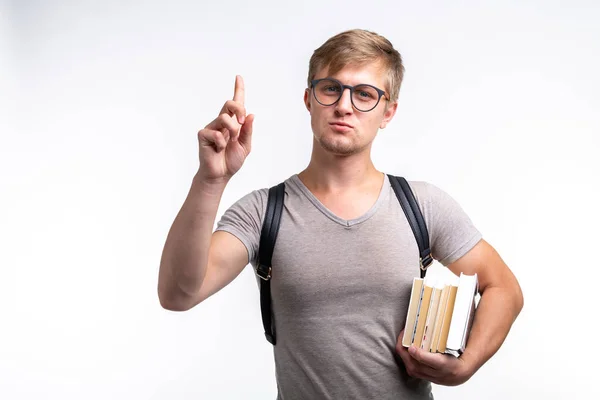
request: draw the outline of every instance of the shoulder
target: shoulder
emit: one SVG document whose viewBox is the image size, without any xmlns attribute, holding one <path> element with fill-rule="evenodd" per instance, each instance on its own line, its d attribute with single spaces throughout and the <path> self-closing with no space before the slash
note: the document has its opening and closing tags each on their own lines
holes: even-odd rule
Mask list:
<svg viewBox="0 0 600 400">
<path fill-rule="evenodd" d="M 250 207 L 260 209 L 266 207 L 266 203 L 268 198 L 268 192 L 269 188 L 259 188 L 252 191 L 242 196 L 235 204 L 236 205 L 246 208 Z"/>
<path fill-rule="evenodd" d="M 264 187 L 256 189 L 240 197 L 230 208 L 230 210 L 237 210 L 246 213 L 250 213 L 262 219 L 266 210 L 269 194 L 270 187 L 275 187 L 281 183 L 285 183 L 285 188 L 286 194 L 289 193 L 290 189 L 295 187 L 294 176 L 292 176 L 281 182 L 268 187 Z"/>
<path fill-rule="evenodd" d="M 436 184 L 430 182 L 419 180 L 407 180 L 420 209 L 428 224 L 434 227 L 438 224 L 444 221 L 448 221 L 456 219 L 460 216 L 466 217 L 460 204 L 445 190 Z"/>
<path fill-rule="evenodd" d="M 413 194 L 419 205 L 426 208 L 427 205 L 434 204 L 444 200 L 445 199 L 450 197 L 446 192 L 438 186 L 430 182 L 425 181 L 421 180 L 412 180 L 404 178 L 406 179 Z"/>
<path fill-rule="evenodd" d="M 439 186 L 433 183 L 425 181 L 409 181 L 409 184 L 417 200 L 420 204 L 441 205 L 448 202 L 455 202 L 455 201 L 450 194 Z"/>
<path fill-rule="evenodd" d="M 407 180 L 411 189 L 416 197 L 421 197 L 425 199 L 428 199 L 437 195 L 443 191 L 439 187 L 432 183 L 426 181 L 414 180 Z"/>
</svg>

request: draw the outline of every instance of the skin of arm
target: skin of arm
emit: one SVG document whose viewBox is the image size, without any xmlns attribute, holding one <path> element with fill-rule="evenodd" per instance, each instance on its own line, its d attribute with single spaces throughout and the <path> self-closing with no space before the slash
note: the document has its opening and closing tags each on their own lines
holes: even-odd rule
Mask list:
<svg viewBox="0 0 600 400">
<path fill-rule="evenodd" d="M 447 266 L 458 277 L 461 272 L 470 275 L 477 273 L 480 287 L 481 298 L 475 316 L 467 344 L 464 353 L 458 358 L 446 354 L 434 353 L 412 346 L 407 349 L 402 344 L 403 331 L 399 335 L 396 350 L 404 362 L 409 376 L 428 380 L 439 385 L 456 386 L 465 382 L 496 353 L 506 338 L 524 303 L 522 291 L 516 278 L 494 248 L 483 239 L 477 245 L 461 258 Z"/>
<path fill-rule="evenodd" d="M 160 266 L 158 286 L 159 299 L 163 308 L 174 311 L 183 311 L 188 310 L 218 291 L 234 279 L 248 263 L 248 253 L 242 242 L 234 236 L 226 232 L 219 231 L 212 233 L 214 223 L 219 203 L 226 183 L 207 183 L 195 177 L 188 195 L 169 232 L 164 248 Z"/>
</svg>

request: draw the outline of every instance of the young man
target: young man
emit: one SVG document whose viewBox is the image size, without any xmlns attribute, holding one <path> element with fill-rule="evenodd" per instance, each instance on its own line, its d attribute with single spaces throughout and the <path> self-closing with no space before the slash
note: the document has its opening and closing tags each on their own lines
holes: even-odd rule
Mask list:
<svg viewBox="0 0 600 400">
<path fill-rule="evenodd" d="M 311 161 L 306 169 L 286 180 L 285 204 L 272 264 L 271 294 L 277 343 L 274 347 L 278 391 L 280 399 L 431 399 L 431 382 L 444 385 L 458 385 L 469 379 L 499 348 L 524 303 L 518 282 L 497 253 L 481 236 L 461 207 L 439 188 L 424 182 L 409 182 L 427 223 L 433 256 L 454 273 L 478 274 L 482 296 L 466 350 L 459 358 L 401 346 L 401 339 L 413 277 L 418 276 L 418 250 L 413 233 L 385 174 L 375 169 L 369 152 L 378 130 L 385 128 L 395 114 L 403 70 L 401 57 L 388 40 L 369 31 L 353 30 L 334 36 L 316 50 L 310 61 L 308 83 L 303 99 L 310 115 L 314 140 Z M 223 214 L 216 231 L 212 232 L 220 198 L 230 178 L 239 170 L 250 151 L 254 115 L 247 115 L 244 105 L 244 85 L 240 76 L 236 78 L 234 99 L 226 102 L 219 116 L 199 132 L 200 165 L 187 198 L 168 235 L 161 261 L 158 291 L 163 308 L 180 311 L 190 309 L 231 282 L 249 262 L 256 268 L 259 239 L 267 201 L 267 188 L 247 194 Z"/>
</svg>

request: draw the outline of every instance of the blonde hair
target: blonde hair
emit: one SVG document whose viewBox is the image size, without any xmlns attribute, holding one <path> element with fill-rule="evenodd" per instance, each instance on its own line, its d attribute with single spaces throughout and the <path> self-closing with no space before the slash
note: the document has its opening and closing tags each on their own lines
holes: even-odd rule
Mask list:
<svg viewBox="0 0 600 400">
<path fill-rule="evenodd" d="M 360 66 L 379 61 L 387 72 L 386 90 L 392 102 L 397 101 L 404 72 L 401 55 L 393 46 L 389 40 L 382 36 L 370 31 L 358 29 L 354 29 L 340 33 L 330 38 L 313 53 L 309 62 L 308 83 L 309 87 L 317 72 L 325 67 L 329 67 L 329 75 L 335 74 L 350 65 Z"/>
</svg>

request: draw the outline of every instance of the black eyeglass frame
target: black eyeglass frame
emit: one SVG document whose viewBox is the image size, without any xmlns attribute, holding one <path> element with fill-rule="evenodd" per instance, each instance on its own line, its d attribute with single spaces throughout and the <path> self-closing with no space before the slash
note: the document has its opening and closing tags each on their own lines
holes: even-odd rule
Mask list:
<svg viewBox="0 0 600 400">
<path fill-rule="evenodd" d="M 369 84 L 361 84 L 353 86 L 344 84 L 338 80 L 333 78 L 323 78 L 319 79 L 315 79 L 311 81 L 311 89 L 313 93 L 313 96 L 318 103 L 324 106 L 331 106 L 337 103 L 341 98 L 345 89 L 349 89 L 351 102 L 353 106 L 357 111 L 362 112 L 369 112 L 377 107 L 382 97 L 383 97 L 388 101 L 390 100 L 386 95 L 385 91 L 374 86 Z M 373 107 L 367 110 L 362 110 L 357 107 L 354 103 L 353 98 L 354 91 L 356 86 L 367 86 L 373 88 L 379 95 L 377 101 Z M 317 97 L 314 89 L 316 85 L 320 82 L 325 80 L 331 81 L 338 84 L 342 89 L 337 100 L 330 104 L 325 104 L 320 101 Z"/>
</svg>

